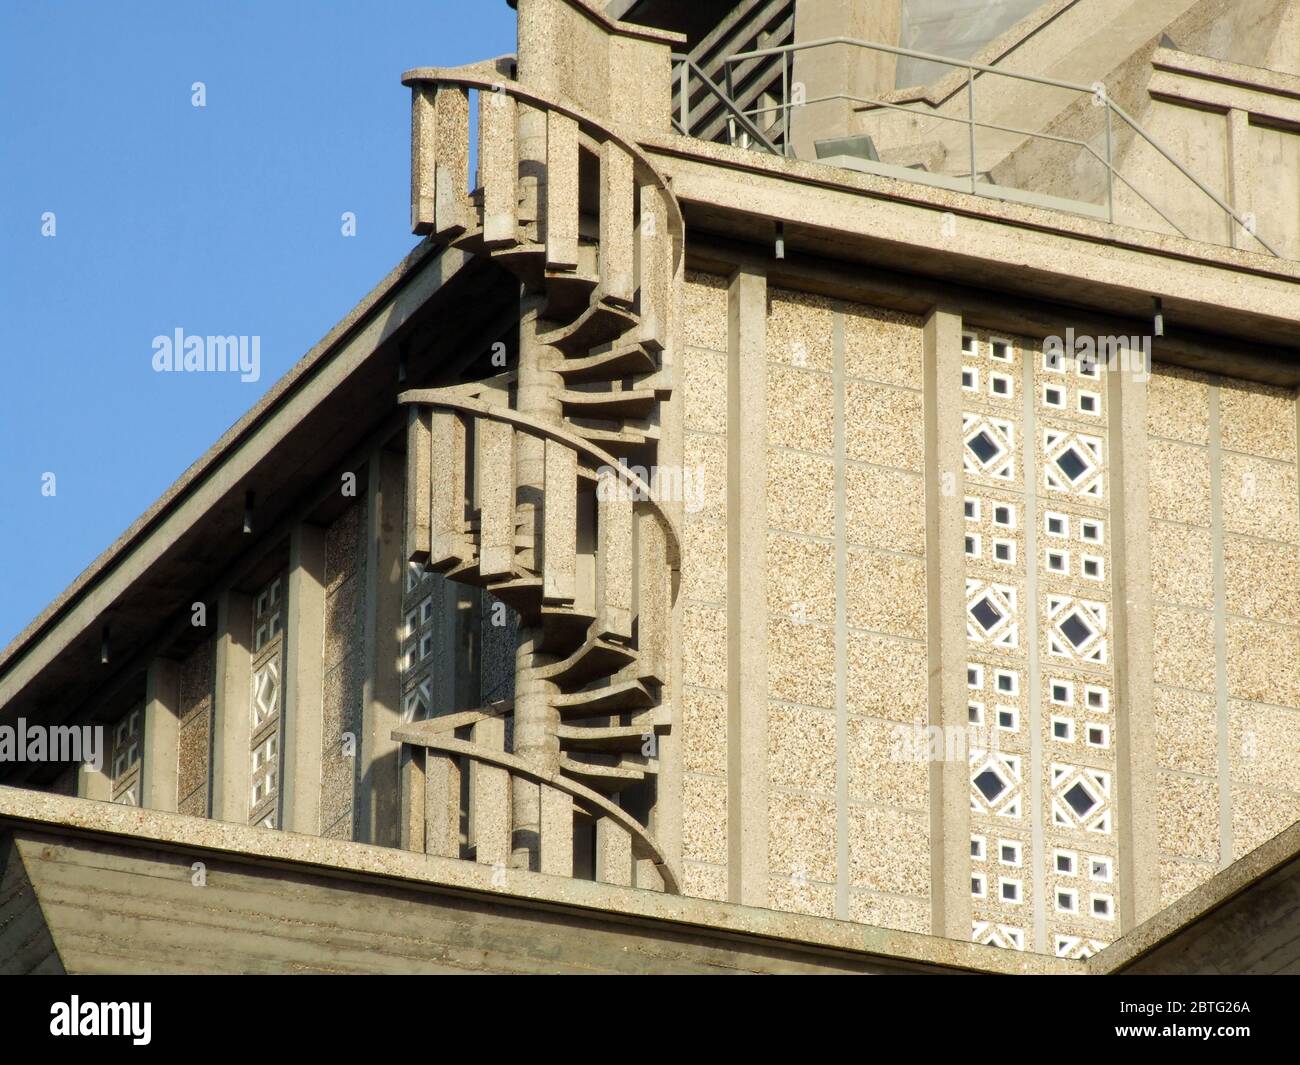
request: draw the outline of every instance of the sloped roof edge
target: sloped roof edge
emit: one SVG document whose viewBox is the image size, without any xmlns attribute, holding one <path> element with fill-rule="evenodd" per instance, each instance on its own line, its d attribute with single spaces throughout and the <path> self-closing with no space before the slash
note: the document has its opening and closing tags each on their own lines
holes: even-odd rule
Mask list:
<svg viewBox="0 0 1300 1065">
<path fill-rule="evenodd" d="M 220 466 L 224 458 L 297 392 L 346 340 L 371 320 L 386 302 L 399 292 L 431 258 L 438 257 L 439 246 L 426 239 L 415 247 L 248 410 L 58 596 L 0 652 L 0 683 L 22 657 L 42 640 L 54 623 L 103 580 L 132 549 L 153 534 L 164 518 Z M 464 263 L 463 253 L 443 251 L 442 256 L 455 271 Z"/>
</svg>

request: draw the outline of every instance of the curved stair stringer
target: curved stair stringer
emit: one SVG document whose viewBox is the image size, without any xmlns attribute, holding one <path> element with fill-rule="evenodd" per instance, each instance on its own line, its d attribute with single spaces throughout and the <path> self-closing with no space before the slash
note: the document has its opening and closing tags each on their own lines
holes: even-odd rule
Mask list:
<svg viewBox="0 0 1300 1065">
<path fill-rule="evenodd" d="M 409 558 L 452 579 L 486 588 L 520 613 L 521 623 L 541 634 L 516 668 L 546 688 L 557 763 L 531 764 L 533 774 L 563 777 L 622 811 L 619 817 L 577 805 L 613 838 L 613 849 L 644 850 L 649 830 L 619 806 L 618 793 L 658 773 L 656 736 L 668 732 L 672 618 L 682 546 L 673 510 L 656 498 L 657 484 L 628 463 L 657 467 L 662 407 L 672 392 L 673 297 L 684 254 L 684 222 L 667 182 L 637 145 L 565 101 L 553 100 L 481 64 L 454 70 L 421 68 L 402 77 L 412 90 L 412 229 L 477 255 L 488 255 L 519 278 L 537 319 L 521 329 L 520 349 L 538 352 L 531 370 L 516 373 L 508 407 L 487 402 L 470 386 L 406 391 L 398 399 L 409 408 L 407 534 Z M 542 414 L 517 410 L 518 393 L 542 371 L 559 382 Z M 468 181 L 469 92 L 478 91 L 480 186 L 471 190 Z M 486 728 L 478 755 L 457 748 L 470 763 L 501 767 L 503 737 Z M 580 152 L 596 159 L 598 179 L 583 184 Z M 678 876 L 655 861 L 665 889 L 674 891 Z"/>
</svg>

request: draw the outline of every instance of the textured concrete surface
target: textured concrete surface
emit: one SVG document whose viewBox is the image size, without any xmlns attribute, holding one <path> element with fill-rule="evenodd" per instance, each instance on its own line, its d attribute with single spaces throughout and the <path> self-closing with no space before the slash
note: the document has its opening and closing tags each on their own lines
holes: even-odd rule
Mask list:
<svg viewBox="0 0 1300 1065">
<path fill-rule="evenodd" d="M 168 928 L 193 925 L 202 913 L 213 915 L 205 890 L 215 892 L 217 911 L 228 911 L 226 931 L 220 923 L 204 932 L 219 971 L 429 971 L 447 962 L 457 971 L 925 971 L 1081 974 L 1083 965 L 910 933 L 516 870 L 501 875 L 490 866 L 395 850 L 0 787 L 0 833 L 19 842 L 25 871 L 13 893 L 27 901 L 70 882 L 75 888 L 62 913 L 45 920 L 56 942 L 66 927 L 74 968 L 89 971 L 190 971 L 193 951 L 176 954 Z M 441 905 L 430 894 L 464 900 L 481 918 L 432 918 Z M 115 902 L 97 914 L 89 885 L 111 869 L 113 883 L 103 889 Z M 328 929 L 325 948 L 301 934 L 302 919 Z M 0 940 L 0 964 L 15 965 L 16 944 Z M 206 864 L 209 888 L 193 886 L 194 862 Z M 39 866 L 47 879 L 28 888 L 22 883 Z M 565 948 L 560 944 L 595 924 L 595 931 Z M 13 867 L 13 846 L 7 842 L 5 885 Z M 54 965 L 47 948 L 35 962 Z M 393 932 L 409 926 L 416 941 Z M 485 937 L 498 945 L 484 954 Z M 426 937 L 415 929 L 435 924 Z"/>
<path fill-rule="evenodd" d="M 1300 971 L 1300 825 L 1294 825 L 1197 887 L 1088 961 L 1089 973 L 1189 975 L 1194 974 L 1294 974 Z"/>
<path fill-rule="evenodd" d="M 474 257 L 425 245 L 0 659 L 0 705 L 57 712 L 83 682 L 103 610 L 166 616 L 197 591 L 217 603 L 217 637 L 175 648 L 149 641 L 120 669 L 112 697 L 82 706 L 107 721 L 124 698 L 148 706 L 143 776 L 149 805 L 226 822 L 167 821 L 162 813 L 40 806 L 49 796 L 2 793 L 60 835 L 50 863 L 16 835 L 15 892 L 44 875 L 61 889 L 90 882 L 107 833 L 121 887 L 156 859 L 132 848 L 220 851 L 247 896 L 268 863 L 299 863 L 283 882 L 337 903 L 340 875 L 380 879 L 368 897 L 395 919 L 424 911 L 389 884 L 482 894 L 476 928 L 503 939 L 518 935 L 529 965 L 558 947 L 511 907 L 558 906 L 598 911 L 600 921 L 668 922 L 652 934 L 676 944 L 677 927 L 788 940 L 779 950 L 861 950 L 998 971 L 1079 971 L 1052 951 L 1086 953 L 1169 904 L 1204 943 L 1205 913 L 1177 901 L 1250 868 L 1277 886 L 1253 850 L 1300 817 L 1300 477 L 1297 476 L 1295 322 L 1300 319 L 1300 265 L 1234 249 L 673 137 L 666 129 L 669 36 L 614 23 L 587 0 L 520 0 L 521 55 L 452 72 L 421 68 L 404 79 L 415 91 L 416 221 L 459 240 Z M 658 781 L 625 794 L 627 810 L 644 810 L 681 874 L 685 897 L 650 899 L 625 885 L 650 883 L 612 822 L 578 825 L 545 792 L 479 765 L 464 775 L 481 802 L 461 837 L 459 767 L 435 758 L 423 785 L 439 821 L 429 848 L 471 863 L 337 841 L 398 842 L 399 800 L 420 800 L 390 728 L 407 712 L 471 708 L 502 684 L 514 692 L 515 647 L 534 649 L 539 627 L 488 635 L 482 617 L 498 603 L 438 576 L 438 607 L 456 623 L 427 619 L 403 566 L 402 529 L 422 540 L 431 496 L 444 500 L 457 539 L 478 537 L 480 574 L 544 569 L 552 609 L 595 600 L 595 510 L 569 451 L 522 444 L 516 485 L 513 428 L 474 431 L 478 464 L 505 470 L 467 508 L 463 462 L 432 469 L 433 430 L 407 461 L 422 490 L 405 496 L 401 478 L 405 418 L 391 407 L 399 367 L 420 385 L 447 384 L 471 363 L 425 352 L 485 350 L 526 318 L 520 376 L 493 379 L 557 426 L 562 413 L 553 366 L 568 327 L 537 324 L 564 313 L 592 288 L 662 363 L 634 457 L 656 456 L 704 472 L 702 507 L 667 504 L 683 544 L 679 574 L 645 514 L 600 510 L 609 631 L 645 649 L 672 728 L 659 752 Z M 1257 158 L 1292 168 L 1295 77 L 1160 49 L 1152 113 L 1216 186 L 1258 197 L 1244 177 Z M 287 828 L 253 838 L 236 825 L 248 820 L 248 598 L 293 545 L 285 655 Z M 1012 776 L 1019 812 L 982 812 L 972 840 L 970 765 L 898 758 L 898 729 L 932 723 L 963 731 L 971 703 L 1007 722 L 985 753 Z M 1151 382 L 1056 377 L 1040 363 L 1041 340 L 1068 327 L 1098 335 L 1146 333 L 1162 296 L 1169 326 Z M 478 251 L 476 204 L 467 197 L 468 92 L 509 88 L 508 134 L 493 110 L 485 128 L 484 225 L 494 252 L 509 250 L 529 292 Z M 989 651 L 964 683 L 966 578 L 1016 598 L 1023 643 Z M 1007 480 L 971 476 L 984 511 L 964 518 L 963 413 L 1009 425 L 1016 441 Z M 518 828 L 565 823 L 571 854 L 544 851 L 539 866 L 602 881 L 487 877 L 510 855 L 505 815 L 512 790 Z M 1054 598 L 1093 603 L 1111 658 L 1088 663 L 1046 656 Z M 1083 6 L 1048 4 L 1015 41 L 995 42 L 1028 63 L 1064 55 Z M 214 550 L 252 483 L 272 498 L 310 499 L 255 523 L 261 547 Z M 555 721 L 477 721 L 475 740 L 554 756 Z M 1098 445 L 1094 495 L 1044 481 L 1064 440 Z M 1058 794 L 1090 772 L 1106 793 L 1107 823 L 1073 826 Z M 1190 13 L 1194 42 L 1209 35 L 1224 0 L 1159 0 L 1132 28 Z M 1284 946 L 1286 893 L 1242 893 L 1243 919 Z M 960 387 L 962 329 L 986 346 L 1013 337 L 1006 366 L 981 360 L 977 386 Z M 315 965 L 309 953 L 260 954 L 236 935 L 232 966 Z M 1131 41 L 1122 91 L 1145 96 L 1150 45 Z M 1061 907 L 1062 891 L 1105 896 L 1118 922 Z M 1268 20 L 1222 38 L 1236 58 L 1255 54 Z M 362 502 L 320 503 L 337 494 L 337 470 L 360 472 Z M 611 938 L 576 937 L 595 968 L 614 958 Z M 964 944 L 974 934 L 1048 955 L 1022 956 Z M 629 947 L 632 968 L 663 963 L 662 947 Z M 541 287 L 567 285 L 565 312 L 545 304 Z M 464 965 L 426 940 L 418 961 Z M 773 220 L 785 220 L 786 258 L 772 257 Z M 1061 544 L 1042 533 L 1051 515 L 1071 522 Z M 1217 240 L 1213 211 L 1198 216 L 1194 235 Z M 1024 893 L 1005 906 L 988 897 L 996 882 Z M 55 964 L 34 930 L 30 966 Z M 166 919 L 202 923 L 188 897 Z M 1085 542 L 1080 523 L 1105 525 L 1101 542 Z M 541 508 L 547 485 L 563 484 L 561 503 Z M 84 776 L 85 795 L 104 795 L 104 780 Z M 1018 688 L 999 689 L 999 671 L 1015 673 Z M 1101 689 L 1102 706 L 1083 704 L 1083 690 Z"/>
</svg>

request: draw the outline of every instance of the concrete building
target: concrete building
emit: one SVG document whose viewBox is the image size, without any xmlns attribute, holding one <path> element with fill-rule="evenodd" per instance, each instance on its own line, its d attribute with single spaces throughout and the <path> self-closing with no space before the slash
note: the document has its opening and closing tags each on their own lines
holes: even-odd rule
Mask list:
<svg viewBox="0 0 1300 1065">
<path fill-rule="evenodd" d="M 1295 0 L 732 0 L 518 0 L 518 53 L 462 68 L 411 70 L 413 251 L 0 656 L 0 729 L 102 724 L 109 745 L 102 773 L 50 758 L 0 767 L 0 971 L 953 971 L 1050 973 L 1300 971 L 1300 407 L 1300 3 Z"/>
</svg>

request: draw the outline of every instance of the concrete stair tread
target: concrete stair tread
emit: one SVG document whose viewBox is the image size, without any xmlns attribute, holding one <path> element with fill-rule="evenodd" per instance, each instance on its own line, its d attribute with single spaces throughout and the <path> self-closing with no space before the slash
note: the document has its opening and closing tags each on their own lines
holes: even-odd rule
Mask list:
<svg viewBox="0 0 1300 1065">
<path fill-rule="evenodd" d="M 567 413 L 599 418 L 620 418 L 624 417 L 643 418 L 654 412 L 658 397 L 653 389 L 634 388 L 624 390 L 592 391 L 565 390 L 559 394 L 559 398 Z"/>
<path fill-rule="evenodd" d="M 655 356 L 641 343 L 616 344 L 607 351 L 581 357 L 569 358 L 560 362 L 554 369 L 569 382 L 584 381 L 615 380 L 630 376 L 653 372 L 658 368 Z"/>
<path fill-rule="evenodd" d="M 612 675 L 636 659 L 638 653 L 633 649 L 601 637 L 595 637 L 588 640 L 567 658 L 542 668 L 537 672 L 541 678 L 551 680 L 563 685 L 574 684 L 583 684 L 599 678 Z"/>
<path fill-rule="evenodd" d="M 627 680 L 556 696 L 551 703 L 563 714 L 587 714 L 612 713 L 654 706 L 655 697 L 641 680 Z"/>
</svg>

